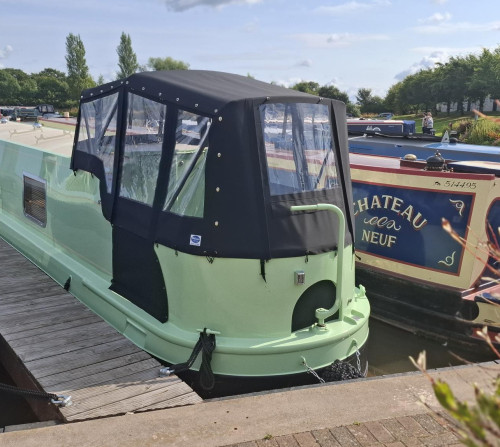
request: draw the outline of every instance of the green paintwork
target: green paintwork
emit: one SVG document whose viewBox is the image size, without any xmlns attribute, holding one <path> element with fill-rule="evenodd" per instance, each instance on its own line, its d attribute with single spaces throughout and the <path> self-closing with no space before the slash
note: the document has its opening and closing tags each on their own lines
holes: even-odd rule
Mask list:
<svg viewBox="0 0 500 447">
<path fill-rule="evenodd" d="M 347 298 L 351 294 L 347 291 L 344 291 L 343 284 L 344 286 L 343 264 L 345 248 L 343 243 L 338 245 L 337 254 L 338 259 L 336 274 L 336 298 L 334 306 L 329 309 L 320 308 L 315 310 L 315 315 L 318 320 L 318 324 L 323 325 L 326 319 L 333 315 L 338 311 L 340 311 L 339 318 L 342 320 L 346 302 L 342 300 Z M 345 241 L 345 217 L 340 208 L 332 204 L 318 204 L 316 205 L 311 205 L 291 206 L 291 212 L 306 211 L 316 211 L 327 210 L 334 213 L 338 217 L 339 232 L 338 241 Z"/>
<path fill-rule="evenodd" d="M 73 173 L 69 168 L 69 157 L 0 139 L 0 235 L 62 285 L 71 277 L 71 293 L 140 347 L 170 363 L 186 362 L 203 327 L 216 332 L 217 347 L 213 355 L 212 368 L 216 374 L 242 376 L 270 376 L 306 372 L 303 358 L 311 368 L 317 369 L 328 365 L 337 359 L 344 359 L 355 353 L 367 341 L 370 307 L 363 288 L 354 287 L 354 258 L 351 246 L 345 247 L 342 258 L 333 252 L 307 257 L 273 259 L 266 263 L 266 282 L 260 275 L 260 260 L 216 258 L 211 264 L 206 258 L 182 253 L 158 244 L 155 250 L 163 272 L 169 298 L 169 320 L 162 324 L 121 296 L 109 290 L 112 274 L 111 224 L 101 214 L 98 180 L 84 172 Z M 295 303 L 308 286 L 325 279 L 336 283 L 341 295 L 340 319 L 314 326 L 291 333 L 291 320 Z M 23 214 L 23 172 L 47 181 L 47 224 L 42 228 Z M 305 271 L 306 285 L 295 285 L 294 278 L 295 271 Z M 342 278 L 337 277 L 337 271 L 342 271 Z M 337 265 L 342 259 L 342 269 Z"/>
</svg>

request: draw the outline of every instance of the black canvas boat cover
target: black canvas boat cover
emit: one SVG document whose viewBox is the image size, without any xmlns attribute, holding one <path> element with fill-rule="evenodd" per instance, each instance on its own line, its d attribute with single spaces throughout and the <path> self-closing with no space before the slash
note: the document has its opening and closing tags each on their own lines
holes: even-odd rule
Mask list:
<svg viewBox="0 0 500 447">
<path fill-rule="evenodd" d="M 339 243 L 337 217 L 327 211 L 291 214 L 290 205 L 332 203 L 342 209 L 347 219 L 345 244 L 352 244 L 353 226 L 352 197 L 349 168 L 345 105 L 338 101 L 322 98 L 237 75 L 217 72 L 188 70 L 138 73 L 127 78 L 84 91 L 82 95 L 72 160 L 72 169 L 90 171 L 100 179 L 103 214 L 113 225 L 154 243 L 159 243 L 183 252 L 202 256 L 266 259 L 320 253 L 335 249 Z M 312 167 L 312 152 L 316 158 Z"/>
</svg>

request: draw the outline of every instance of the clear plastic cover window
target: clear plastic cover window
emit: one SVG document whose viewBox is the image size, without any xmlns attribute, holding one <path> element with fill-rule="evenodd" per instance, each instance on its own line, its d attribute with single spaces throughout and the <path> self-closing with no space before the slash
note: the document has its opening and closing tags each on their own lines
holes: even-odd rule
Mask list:
<svg viewBox="0 0 500 447">
<path fill-rule="evenodd" d="M 131 199 L 152 206 L 155 194 L 162 151 L 164 123 L 167 109 L 166 105 L 151 100 L 134 94 L 129 93 L 126 120 L 126 131 L 123 160 L 121 171 L 120 197 Z"/>
<path fill-rule="evenodd" d="M 328 189 L 339 187 L 338 175 L 332 137 L 331 120 L 328 106 L 321 104 L 295 103 L 268 103 L 260 107 L 261 118 L 267 162 L 270 192 L 273 196 L 286 194 Z"/>
<path fill-rule="evenodd" d="M 180 110 L 178 116 L 176 130 L 176 142 L 170 172 L 168 190 L 163 210 L 184 216 L 203 217 L 204 209 L 205 183 L 205 168 L 208 149 L 208 134 L 211 123 L 210 118 Z"/>
<path fill-rule="evenodd" d="M 106 179 L 107 193 L 111 192 L 113 177 L 114 156 L 116 141 L 116 126 L 117 114 L 118 92 L 81 105 L 81 114 L 77 147 L 77 151 L 82 151 L 92 155 L 98 156 L 103 162 Z"/>
</svg>

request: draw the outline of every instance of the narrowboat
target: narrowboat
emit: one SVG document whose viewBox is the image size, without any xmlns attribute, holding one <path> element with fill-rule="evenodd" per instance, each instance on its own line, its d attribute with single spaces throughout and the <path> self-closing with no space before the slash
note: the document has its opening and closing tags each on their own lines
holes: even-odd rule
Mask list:
<svg viewBox="0 0 500 447">
<path fill-rule="evenodd" d="M 347 118 L 347 125 L 348 133 L 354 135 L 367 133 L 380 133 L 388 135 L 410 135 L 416 133 L 415 121 L 411 120 L 398 120 L 379 118 L 372 119 L 358 118 Z"/>
<path fill-rule="evenodd" d="M 442 138 L 426 134 L 404 135 L 402 133 L 398 135 L 392 135 L 382 132 L 366 132 L 362 135 L 352 136 L 349 139 L 349 149 L 351 153 L 402 158 L 409 154 L 413 155 L 420 160 L 425 160 L 439 151 L 440 155 L 447 160 L 462 161 L 471 161 L 500 162 L 500 147 L 471 144 L 460 142 L 446 132 Z"/>
<path fill-rule="evenodd" d="M 74 138 L 66 130 L 10 122 L 0 124 L 0 235 L 82 302 L 137 345 L 172 366 L 167 372 L 176 371 L 179 364 L 197 371 L 212 371 L 216 376 L 245 378 L 301 376 L 322 371 L 333 363 L 358 359 L 368 338 L 370 306 L 363 287 L 355 285 L 354 242 L 354 216 L 344 104 L 227 73 L 191 70 L 141 73 L 82 92 Z"/>
<path fill-rule="evenodd" d="M 451 346 L 467 349 L 489 348 L 476 332 L 486 325 L 493 336 L 500 334 L 498 262 L 491 252 L 498 249 L 500 221 L 500 163 L 479 161 L 450 161 L 435 153 L 426 160 L 409 159 L 379 155 L 351 154 L 351 172 L 353 187 L 357 265 L 357 277 L 368 289 L 374 317 L 399 327 L 440 341 Z"/>
</svg>

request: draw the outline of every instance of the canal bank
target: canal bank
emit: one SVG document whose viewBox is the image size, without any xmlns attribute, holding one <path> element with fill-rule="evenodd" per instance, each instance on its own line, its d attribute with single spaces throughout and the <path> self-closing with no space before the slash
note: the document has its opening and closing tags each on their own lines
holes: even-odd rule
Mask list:
<svg viewBox="0 0 500 447">
<path fill-rule="evenodd" d="M 275 446 L 328 446 L 388 445 L 401 446 L 419 442 L 429 445 L 459 445 L 458 439 L 445 419 L 436 416 L 435 411 L 441 410 L 433 395 L 429 380 L 419 372 L 414 372 L 264 393 L 206 401 L 188 406 L 68 424 L 17 431 L 7 428 L 7 432 L 0 435 L 3 447 L 34 446 L 54 444 L 80 446 L 205 446 L 230 446 L 243 445 L 253 447 L 264 445 Z M 483 389 L 488 389 L 500 371 L 500 363 L 496 361 L 479 364 L 467 365 L 430 371 L 431 375 L 449 383 L 458 398 L 473 401 L 472 383 L 476 383 Z"/>
</svg>

